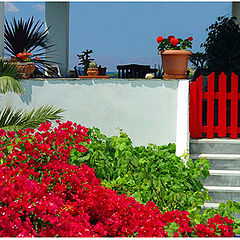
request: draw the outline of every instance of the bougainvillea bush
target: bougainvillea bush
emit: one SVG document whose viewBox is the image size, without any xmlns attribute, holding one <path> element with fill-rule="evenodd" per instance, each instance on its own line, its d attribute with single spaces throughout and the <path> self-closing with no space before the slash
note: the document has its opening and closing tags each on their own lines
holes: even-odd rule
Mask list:
<svg viewBox="0 0 240 240">
<path fill-rule="evenodd" d="M 124 194 L 118 195 L 116 191 L 104 187 L 95 175 L 94 169 L 83 163 L 80 167 L 67 163 L 71 149 L 75 149 L 80 152 L 86 152 L 87 150 L 83 143 L 89 144 L 91 140 L 87 136 L 87 128 L 70 122 L 66 122 L 51 130 L 51 123 L 43 123 L 36 131 L 32 129 L 21 130 L 17 132 L 6 132 L 0 129 L 0 158 L 1 162 L 0 169 L 0 237 L 96 237 L 135 236 L 139 237 L 196 236 L 206 236 L 213 237 L 220 236 L 229 237 L 233 236 L 233 220 L 226 217 L 222 217 L 217 214 L 212 218 L 207 219 L 206 223 L 193 224 L 187 211 L 172 210 L 161 213 L 156 205 L 151 200 L 145 205 L 137 202 L 133 197 L 128 197 Z"/>
</svg>

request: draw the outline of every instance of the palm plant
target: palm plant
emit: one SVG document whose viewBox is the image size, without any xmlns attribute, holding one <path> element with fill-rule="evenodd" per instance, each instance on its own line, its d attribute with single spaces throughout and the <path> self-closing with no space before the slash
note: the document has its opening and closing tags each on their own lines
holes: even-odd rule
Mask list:
<svg viewBox="0 0 240 240">
<path fill-rule="evenodd" d="M 0 93 L 4 93 L 3 94 L 9 91 L 12 92 L 14 92 L 18 94 L 23 94 L 23 90 L 21 86 L 21 85 L 17 79 L 19 78 L 18 70 L 17 70 L 16 66 L 7 62 L 5 62 L 3 58 L 0 58 Z"/>
<path fill-rule="evenodd" d="M 48 51 L 49 54 L 54 52 L 53 48 L 54 44 L 49 44 L 48 34 L 49 26 L 47 29 L 43 30 L 44 23 L 40 23 L 40 21 L 34 22 L 34 18 L 32 17 L 25 21 L 21 18 L 17 21 L 14 17 L 12 23 L 5 19 L 4 34 L 4 38 L 5 48 L 9 54 L 15 56 L 19 53 L 22 53 L 24 50 L 32 53 L 33 60 L 35 64 L 37 71 L 42 70 L 44 71 L 50 68 L 52 63 L 56 63 L 57 62 L 48 61 L 45 55 L 45 51 Z M 38 60 L 35 59 L 36 56 Z"/>
<path fill-rule="evenodd" d="M 31 128 L 35 128 L 39 126 L 42 122 L 59 119 L 60 118 L 62 118 L 58 115 L 63 112 L 63 110 L 55 108 L 51 106 L 43 106 L 37 109 L 33 109 L 27 112 L 28 111 L 23 111 L 22 109 L 14 110 L 10 107 L 6 107 L 6 108 L 0 111 L 0 128 L 10 131 L 15 131 L 21 129 Z"/>
<path fill-rule="evenodd" d="M 10 106 L 0 110 L 0 128 L 3 128 L 5 130 L 16 130 L 28 128 L 28 127 L 32 128 L 36 128 L 42 122 L 54 120 L 63 118 L 60 115 L 64 110 L 55 108 L 52 106 L 42 106 L 42 107 L 28 111 L 24 111 L 20 109 L 18 110 L 13 110 Z M 0 93 L 13 92 L 20 94 L 22 94 L 23 90 L 20 83 L 19 84 L 17 67 L 9 62 L 5 62 L 2 57 L 0 60 Z"/>
</svg>

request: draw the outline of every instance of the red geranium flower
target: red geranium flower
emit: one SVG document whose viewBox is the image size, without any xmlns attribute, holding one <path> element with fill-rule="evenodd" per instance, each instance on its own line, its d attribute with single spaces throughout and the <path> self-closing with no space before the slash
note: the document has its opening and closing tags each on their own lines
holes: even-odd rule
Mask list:
<svg viewBox="0 0 240 240">
<path fill-rule="evenodd" d="M 39 57 L 35 57 L 35 58 L 38 62 L 40 59 Z"/>
<path fill-rule="evenodd" d="M 162 42 L 163 38 L 162 36 L 158 36 L 157 39 L 158 44 L 159 43 Z"/>
<path fill-rule="evenodd" d="M 170 35 L 170 37 L 169 35 L 167 39 L 170 41 L 172 38 L 176 38 L 172 35 Z"/>
<path fill-rule="evenodd" d="M 179 42 L 177 38 L 171 38 L 170 41 L 174 47 L 175 46 L 179 43 L 177 42 Z"/>
<path fill-rule="evenodd" d="M 194 38 L 190 37 L 186 40 L 193 41 L 193 39 Z"/>
<path fill-rule="evenodd" d="M 16 55 L 18 58 L 22 58 L 20 57 L 25 56 L 21 53 L 19 53 Z"/>
</svg>

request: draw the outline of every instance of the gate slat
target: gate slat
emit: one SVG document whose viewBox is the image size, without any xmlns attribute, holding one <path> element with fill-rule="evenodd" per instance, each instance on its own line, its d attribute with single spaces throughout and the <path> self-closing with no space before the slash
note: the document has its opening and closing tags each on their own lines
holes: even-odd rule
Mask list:
<svg viewBox="0 0 240 240">
<path fill-rule="evenodd" d="M 231 126 L 230 138 L 236 139 L 237 138 L 238 118 L 238 77 L 233 73 L 232 72 L 231 79 Z"/>
<path fill-rule="evenodd" d="M 212 74 L 208 76 L 208 81 L 207 85 L 208 89 L 207 106 L 207 138 L 213 138 L 214 136 L 214 87 L 215 73 L 212 73 Z"/>
<path fill-rule="evenodd" d="M 196 104 L 197 100 L 196 95 L 196 82 L 191 82 L 190 87 L 190 102 L 189 115 L 189 119 L 190 137 L 192 138 L 196 138 Z"/>
<path fill-rule="evenodd" d="M 219 76 L 219 89 L 218 106 L 218 124 L 219 128 L 218 133 L 218 137 L 226 137 L 227 128 L 226 125 L 226 113 L 227 109 L 226 108 L 227 90 L 226 79 L 226 75 L 223 73 L 222 72 Z"/>
<path fill-rule="evenodd" d="M 200 76 L 200 77 L 196 79 L 196 89 L 197 95 L 196 112 L 196 136 L 197 138 L 201 138 L 202 136 L 202 107 L 203 89 L 203 76 Z"/>
</svg>

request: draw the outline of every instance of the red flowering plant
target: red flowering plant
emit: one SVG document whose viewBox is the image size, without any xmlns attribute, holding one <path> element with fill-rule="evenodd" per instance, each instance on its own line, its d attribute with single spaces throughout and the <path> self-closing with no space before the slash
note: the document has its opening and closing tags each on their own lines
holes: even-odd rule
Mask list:
<svg viewBox="0 0 240 240">
<path fill-rule="evenodd" d="M 22 53 L 15 54 L 17 55 L 15 56 L 11 56 L 11 57 L 10 61 L 13 62 L 31 62 L 33 61 L 32 57 L 31 59 L 32 53 L 28 52 L 27 53 L 25 49 Z M 39 61 L 40 59 L 39 57 L 35 57 L 35 60 Z"/>
<path fill-rule="evenodd" d="M 161 37 L 163 36 L 158 36 L 157 39 L 158 44 L 159 44 L 157 48 L 159 51 L 170 50 L 186 50 L 188 48 L 192 48 L 192 42 L 193 38 L 192 37 L 188 37 L 187 39 L 176 38 L 172 35 L 165 38 Z"/>
<path fill-rule="evenodd" d="M 95 175 L 94 169 L 83 163 L 80 167 L 68 163 L 70 151 L 74 148 L 81 152 L 88 151 L 83 143 L 87 144 L 91 141 L 88 137 L 88 129 L 69 121 L 65 123 L 59 123 L 53 130 L 50 122 L 42 123 L 40 127 L 36 130 L 30 128 L 13 132 L 6 132 L 1 128 L 0 133 L 0 237 L 127 237 L 131 236 L 144 237 L 165 237 L 172 236 L 176 237 L 205 236 L 216 236 L 233 237 L 233 221 L 227 217 L 223 218 L 217 215 L 213 218 L 209 218 L 206 224 L 193 225 L 188 212 L 176 210 L 161 213 L 156 205 L 150 201 L 145 205 L 139 203 L 132 197 L 128 197 L 124 194 L 118 195 L 116 191 L 101 186 L 101 182 Z"/>
</svg>

